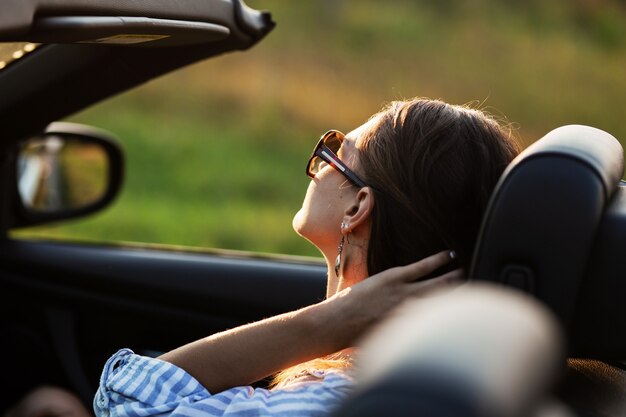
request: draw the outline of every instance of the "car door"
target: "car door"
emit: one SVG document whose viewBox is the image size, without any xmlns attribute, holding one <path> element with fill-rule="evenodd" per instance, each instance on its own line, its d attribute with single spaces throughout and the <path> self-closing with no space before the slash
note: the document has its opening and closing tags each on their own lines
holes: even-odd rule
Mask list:
<svg viewBox="0 0 626 417">
<path fill-rule="evenodd" d="M 108 357 L 121 347 L 128 347 L 139 353 L 152 356 L 212 333 L 283 312 L 320 300 L 324 295 L 325 269 L 321 264 L 218 253 L 190 253 L 164 249 L 21 240 L 5 238 L 0 244 L 0 278 L 4 357 L 11 358 L 7 365 L 7 373 L 17 380 L 11 386 L 11 396 L 3 398 L 9 401 L 35 385 L 58 384 L 77 391 L 86 403 L 92 399 L 102 366 Z"/>
</svg>

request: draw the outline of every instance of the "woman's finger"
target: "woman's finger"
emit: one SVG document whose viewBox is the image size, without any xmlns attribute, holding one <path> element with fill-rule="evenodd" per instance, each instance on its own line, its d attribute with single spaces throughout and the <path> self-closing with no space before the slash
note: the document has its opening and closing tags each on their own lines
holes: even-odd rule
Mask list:
<svg viewBox="0 0 626 417">
<path fill-rule="evenodd" d="M 439 268 L 446 265 L 454 259 L 456 255 L 453 251 L 442 251 L 433 255 L 432 255 L 414 263 L 399 268 L 399 274 L 398 278 L 406 282 L 413 282 L 433 272 Z"/>
<path fill-rule="evenodd" d="M 415 282 L 410 284 L 411 292 L 417 295 L 422 295 L 434 290 L 454 285 L 458 285 L 465 281 L 465 275 L 462 269 L 459 268 L 448 272 L 442 275 L 428 280 Z"/>
</svg>

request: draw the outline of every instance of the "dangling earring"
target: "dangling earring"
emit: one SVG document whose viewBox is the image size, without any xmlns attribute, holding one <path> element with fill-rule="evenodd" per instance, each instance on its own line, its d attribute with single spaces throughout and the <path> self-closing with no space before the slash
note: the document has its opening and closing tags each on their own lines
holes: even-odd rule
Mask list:
<svg viewBox="0 0 626 417">
<path fill-rule="evenodd" d="M 344 237 L 343 233 L 338 246 L 338 254 L 335 262 L 335 266 L 334 269 L 337 276 L 338 276 L 341 264 L 341 260 L 345 238 L 345 235 Z M 342 230 L 348 227 L 348 224 L 344 222 L 341 223 L 341 228 Z"/>
<path fill-rule="evenodd" d="M 341 259 L 343 248 L 344 240 L 344 236 L 342 236 L 338 247 L 338 254 L 335 262 L 335 266 L 334 269 L 337 276 L 338 276 L 339 271 L 341 263 Z"/>
</svg>

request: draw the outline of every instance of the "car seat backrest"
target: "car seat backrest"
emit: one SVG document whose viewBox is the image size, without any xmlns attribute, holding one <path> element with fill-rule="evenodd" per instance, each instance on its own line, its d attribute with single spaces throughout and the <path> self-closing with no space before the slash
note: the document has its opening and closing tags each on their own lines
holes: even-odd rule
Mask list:
<svg viewBox="0 0 626 417">
<path fill-rule="evenodd" d="M 571 344 L 579 357 L 592 357 L 622 360 L 626 359 L 626 184 L 621 182 L 608 205 L 597 231 L 595 242 L 591 252 L 584 280 L 581 284 L 576 310 L 571 325 Z"/>
<path fill-rule="evenodd" d="M 470 279 L 493 281 L 516 287 L 533 295 L 546 303 L 560 319 L 571 338 L 570 354 L 586 349 L 586 353 L 600 346 L 594 341 L 580 341 L 597 320 L 609 320 L 610 311 L 621 314 L 626 324 L 626 304 L 616 312 L 617 305 L 595 305 L 604 303 L 607 290 L 626 287 L 626 283 L 619 283 L 619 272 L 611 265 L 605 264 L 609 255 L 617 255 L 615 246 L 626 234 L 617 237 L 613 227 L 626 232 L 626 198 L 618 186 L 624 167 L 622 146 L 614 137 L 604 131 L 587 126 L 571 125 L 555 129 L 521 153 L 509 166 L 496 186 L 484 218 L 473 259 Z M 598 249 L 608 245 L 613 248 L 604 252 Z"/>
</svg>

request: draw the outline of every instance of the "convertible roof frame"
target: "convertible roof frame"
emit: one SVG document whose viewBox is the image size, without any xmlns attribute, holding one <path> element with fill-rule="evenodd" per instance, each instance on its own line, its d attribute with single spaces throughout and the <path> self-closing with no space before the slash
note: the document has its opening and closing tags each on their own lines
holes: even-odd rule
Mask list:
<svg viewBox="0 0 626 417">
<path fill-rule="evenodd" d="M 0 72 L 0 89 L 2 96 L 0 103 L 0 146 L 41 131 L 51 122 L 60 119 L 118 93 L 132 88 L 176 69 L 210 57 L 236 50 L 244 50 L 254 45 L 272 30 L 275 25 L 269 13 L 251 9 L 240 0 L 67 0 L 61 2 L 54 0 L 5 0 L 0 8 L 0 41 L 35 41 L 47 43 Z M 157 26 L 155 30 L 159 33 L 159 22 L 169 22 L 170 26 L 178 26 L 179 34 L 184 34 L 186 26 L 195 30 L 202 27 L 224 28 L 217 37 L 214 32 L 206 31 L 206 39 L 196 36 L 192 42 L 172 43 L 164 42 L 161 47 L 155 42 L 132 44 L 55 43 L 72 41 L 62 37 L 64 31 L 52 30 L 49 23 L 89 16 L 111 17 L 110 21 L 142 22 Z M 122 24 L 120 34 L 128 30 L 132 32 L 133 28 Z M 86 39 L 93 34 L 86 25 Z"/>
</svg>

